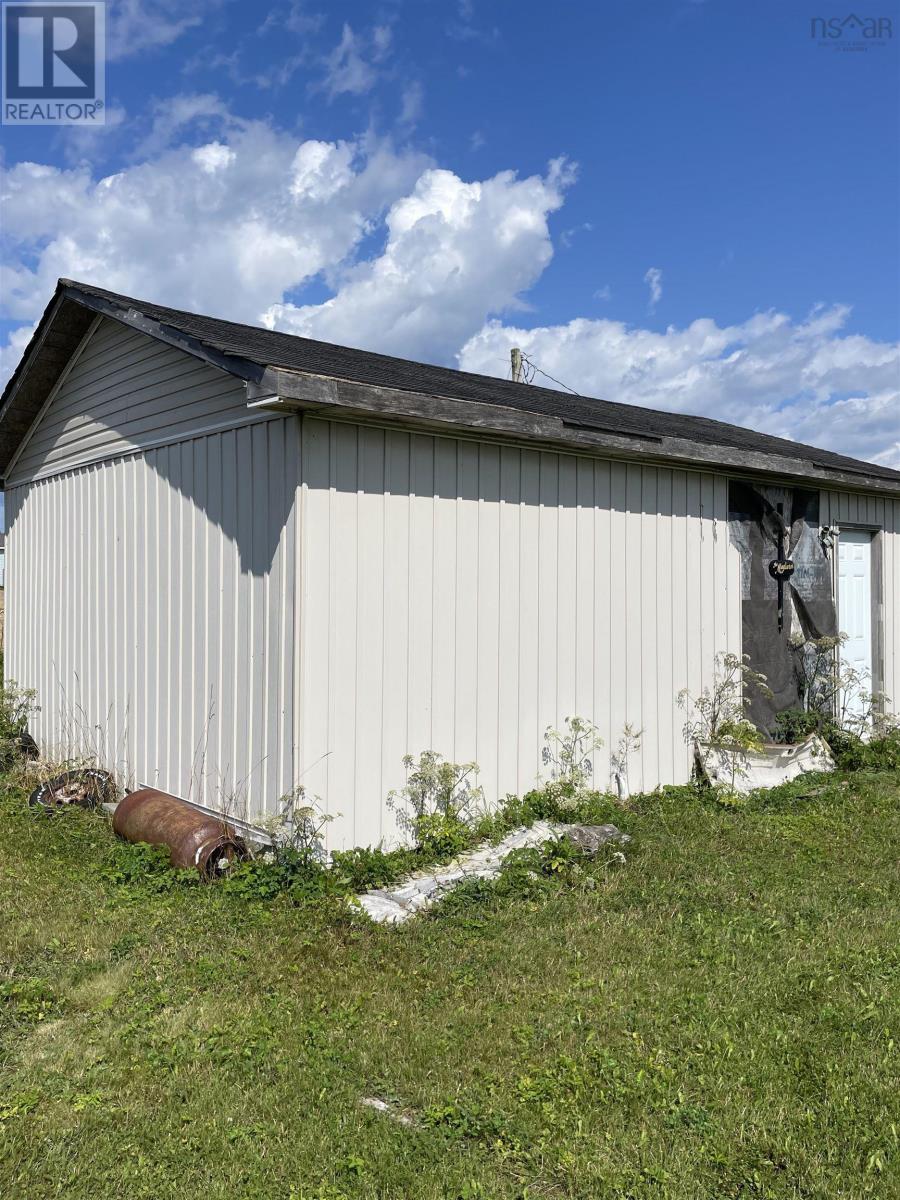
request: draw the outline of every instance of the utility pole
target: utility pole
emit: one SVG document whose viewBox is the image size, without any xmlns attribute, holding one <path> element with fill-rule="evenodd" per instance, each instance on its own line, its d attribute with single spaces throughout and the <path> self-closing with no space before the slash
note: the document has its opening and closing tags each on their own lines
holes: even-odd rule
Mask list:
<svg viewBox="0 0 900 1200">
<path fill-rule="evenodd" d="M 512 381 L 518 383 L 522 383 L 522 354 L 521 349 L 517 347 L 513 347 L 510 352 L 512 373 Z"/>
</svg>

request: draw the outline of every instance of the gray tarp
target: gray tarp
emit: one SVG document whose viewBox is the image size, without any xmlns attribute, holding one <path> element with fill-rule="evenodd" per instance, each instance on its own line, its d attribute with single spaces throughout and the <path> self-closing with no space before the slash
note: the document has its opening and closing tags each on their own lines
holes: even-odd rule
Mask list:
<svg viewBox="0 0 900 1200">
<path fill-rule="evenodd" d="M 742 564 L 742 615 L 743 649 L 753 669 L 764 674 L 773 693 L 772 699 L 755 691 L 748 699 L 748 715 L 762 730 L 772 732 L 775 714 L 800 704 L 800 695 L 794 655 L 790 648 L 791 634 L 800 633 L 808 640 L 837 635 L 831 564 L 819 541 L 819 491 L 763 486 L 731 481 L 729 497 L 731 539 L 740 549 Z M 785 534 L 784 552 L 795 564 L 794 574 L 783 586 L 784 628 L 778 630 L 778 584 L 769 571 L 769 563 L 778 557 L 780 538 Z"/>
</svg>

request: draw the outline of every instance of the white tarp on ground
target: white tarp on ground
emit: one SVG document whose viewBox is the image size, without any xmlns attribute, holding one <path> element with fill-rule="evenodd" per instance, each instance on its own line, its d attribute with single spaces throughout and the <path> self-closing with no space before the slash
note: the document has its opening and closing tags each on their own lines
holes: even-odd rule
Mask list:
<svg viewBox="0 0 900 1200">
<path fill-rule="evenodd" d="M 538 846 L 561 836 L 568 837 L 588 853 L 596 852 L 605 842 L 626 843 L 631 839 L 614 825 L 590 826 L 569 825 L 540 821 L 531 826 L 515 830 L 495 845 L 482 846 L 435 871 L 414 876 L 394 888 L 373 890 L 357 897 L 358 903 L 374 922 L 400 924 L 434 903 L 465 879 L 491 879 L 499 875 L 504 859 L 514 850 Z"/>
</svg>

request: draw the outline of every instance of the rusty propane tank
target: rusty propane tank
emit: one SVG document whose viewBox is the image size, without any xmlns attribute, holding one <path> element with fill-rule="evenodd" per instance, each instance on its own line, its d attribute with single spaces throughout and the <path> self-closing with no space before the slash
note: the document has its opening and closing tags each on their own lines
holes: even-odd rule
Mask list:
<svg viewBox="0 0 900 1200">
<path fill-rule="evenodd" d="M 128 841 L 168 847 L 173 867 L 185 869 L 195 868 L 204 877 L 212 877 L 227 863 L 245 855 L 245 845 L 222 817 L 198 809 L 176 797 L 152 788 L 144 788 L 129 794 L 116 806 L 113 821 L 114 832 Z"/>
</svg>

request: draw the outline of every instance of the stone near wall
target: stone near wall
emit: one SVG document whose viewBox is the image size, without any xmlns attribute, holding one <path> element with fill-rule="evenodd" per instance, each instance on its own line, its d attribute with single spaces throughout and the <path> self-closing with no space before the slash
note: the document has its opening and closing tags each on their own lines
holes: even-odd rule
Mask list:
<svg viewBox="0 0 900 1200">
<path fill-rule="evenodd" d="M 611 842 L 623 844 L 631 840 L 628 834 L 623 834 L 615 825 L 608 824 L 598 826 L 580 825 L 559 826 L 559 835 L 572 842 L 584 852 L 589 855 L 594 855 L 605 845 Z"/>
</svg>

